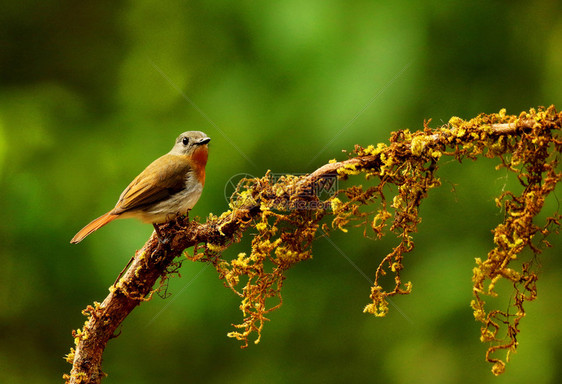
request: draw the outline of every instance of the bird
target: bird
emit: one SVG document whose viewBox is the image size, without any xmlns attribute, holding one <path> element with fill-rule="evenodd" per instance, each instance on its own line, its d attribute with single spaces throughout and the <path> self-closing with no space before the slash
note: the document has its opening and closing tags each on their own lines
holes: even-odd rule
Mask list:
<svg viewBox="0 0 562 384">
<path fill-rule="evenodd" d="M 205 183 L 205 169 L 208 157 L 208 144 L 211 140 L 205 133 L 198 131 L 187 131 L 178 136 L 173 147 L 170 152 L 158 158 L 145 168 L 125 189 L 121 194 L 114 208 L 108 212 L 92 221 L 83 228 L 71 239 L 70 243 L 76 244 L 95 231 L 116 219 L 123 218 L 137 218 L 144 222 L 153 224 L 158 236 L 159 234 L 157 225 L 173 220 L 180 215 L 185 215 L 196 204 L 200 197 Z"/>
</svg>

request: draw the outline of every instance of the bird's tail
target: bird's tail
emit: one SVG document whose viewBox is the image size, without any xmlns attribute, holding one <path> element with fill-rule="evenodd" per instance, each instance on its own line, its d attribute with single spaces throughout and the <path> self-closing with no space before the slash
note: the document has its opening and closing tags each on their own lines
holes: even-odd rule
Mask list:
<svg viewBox="0 0 562 384">
<path fill-rule="evenodd" d="M 87 225 L 76 234 L 69 243 L 75 244 L 79 243 L 86 237 L 103 226 L 118 218 L 120 215 L 114 215 L 109 212 L 94 220 Z"/>
</svg>

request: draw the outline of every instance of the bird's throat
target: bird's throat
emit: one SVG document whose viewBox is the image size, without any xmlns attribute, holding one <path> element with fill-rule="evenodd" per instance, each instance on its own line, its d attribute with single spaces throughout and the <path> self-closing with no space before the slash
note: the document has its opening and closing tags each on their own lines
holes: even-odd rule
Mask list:
<svg viewBox="0 0 562 384">
<path fill-rule="evenodd" d="M 205 182 L 205 167 L 207 162 L 208 156 L 208 148 L 206 145 L 202 145 L 195 150 L 192 156 L 192 161 L 197 165 L 195 168 L 197 171 L 197 178 L 203 186 Z"/>
</svg>

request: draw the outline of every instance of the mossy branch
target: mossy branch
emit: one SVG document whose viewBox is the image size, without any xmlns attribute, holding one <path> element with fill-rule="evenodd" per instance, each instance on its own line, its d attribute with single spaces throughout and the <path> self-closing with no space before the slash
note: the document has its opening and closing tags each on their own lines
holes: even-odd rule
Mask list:
<svg viewBox="0 0 562 384">
<path fill-rule="evenodd" d="M 504 167 L 515 174 L 524 190 L 520 195 L 507 191 L 495 200 L 505 213 L 504 220 L 493 230 L 495 247 L 484 260 L 478 258 L 473 273 L 474 299 L 471 303 L 476 320 L 482 322 L 481 341 L 491 343 L 485 358 L 493 364 L 493 374 L 503 373 L 505 361 L 495 355 L 499 350 L 507 351 L 506 361 L 517 346 L 519 323 L 525 314 L 524 303 L 536 299 L 536 276 L 531 259 L 517 268 L 513 263 L 525 248 L 537 255 L 547 243 L 544 237 L 560 227 L 560 214 L 554 211 L 542 226 L 534 222 L 547 197 L 562 177 L 557 167 L 562 145 L 560 135 L 562 116 L 553 106 L 512 116 L 505 113 L 482 115 L 468 121 L 453 117 L 445 126 L 432 129 L 425 122 L 423 131 L 413 132 L 402 130 L 392 133 L 389 143 L 365 147 L 358 146 L 346 161 L 332 161 L 304 177 L 287 175 L 275 180 L 268 174 L 261 178 L 242 180 L 231 200 L 230 210 L 217 217 L 211 214 L 204 224 L 182 218 L 158 227 L 168 242 L 160 243 L 154 234 L 134 257 L 126 271 L 111 289 L 104 301 L 87 307 L 83 312 L 88 317 L 83 328 L 73 332 L 76 346 L 66 358 L 73 365 L 70 375 L 64 375 L 68 383 L 99 383 L 104 375 L 101 369 L 102 353 L 122 322 L 135 307 L 152 296 L 179 267 L 182 259 L 178 259 L 187 248 L 194 247 L 193 256 L 186 255 L 189 260 L 212 263 L 225 285 L 242 298 L 241 309 L 245 318 L 229 336 L 243 341 L 246 347 L 251 333 L 256 331 L 258 343 L 267 314 L 281 305 L 281 289 L 286 270 L 300 261 L 310 259 L 312 242 L 319 236 L 327 236 L 332 228 L 347 232 L 348 225 L 363 225 L 365 236 L 381 237 L 391 231 L 400 243 L 379 263 L 366 312 L 382 317 L 388 312 L 388 296 L 410 293 L 412 283 L 401 281 L 402 259 L 414 246 L 412 236 L 421 220 L 417 210 L 430 189 L 441 185 L 435 174 L 440 157 L 449 156 L 461 161 L 482 156 L 500 159 L 499 167 Z M 494 287 L 501 278 L 513 284 L 514 300 L 508 310 L 486 310 L 483 296 L 495 296 Z M 318 193 L 335 179 L 345 179 L 360 174 L 379 182 L 365 189 L 361 184 L 334 191 L 327 199 L 321 200 Z M 251 253 L 228 258 L 222 254 L 232 244 L 239 241 L 249 228 L 255 229 Z M 395 277 L 391 289 L 383 288 L 382 277 L 388 274 Z M 390 193 L 387 185 L 395 185 L 393 196 L 385 196 Z M 537 233 L 544 235 L 540 242 L 534 238 Z M 500 330 L 508 335 L 500 337 Z"/>
</svg>

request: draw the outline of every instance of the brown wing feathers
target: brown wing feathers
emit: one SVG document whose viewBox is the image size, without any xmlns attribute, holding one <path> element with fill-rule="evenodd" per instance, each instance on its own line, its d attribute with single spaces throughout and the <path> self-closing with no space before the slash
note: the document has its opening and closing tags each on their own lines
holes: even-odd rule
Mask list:
<svg viewBox="0 0 562 384">
<path fill-rule="evenodd" d="M 182 162 L 174 161 L 176 156 L 167 154 L 161 157 L 151 164 L 136 178 L 131 183 L 122 194 L 112 213 L 119 214 L 128 211 L 163 200 L 171 195 L 180 191 L 185 187 L 185 181 L 186 175 L 191 168 L 189 161 Z"/>
<path fill-rule="evenodd" d="M 163 200 L 185 188 L 186 176 L 191 169 L 190 161 L 177 161 L 177 156 L 168 154 L 158 159 L 152 163 L 140 174 L 136 177 L 122 193 L 114 209 L 94 220 L 77 233 L 70 242 L 73 243 L 78 243 L 90 234 L 103 226 L 116 219 L 122 214 Z"/>
</svg>

